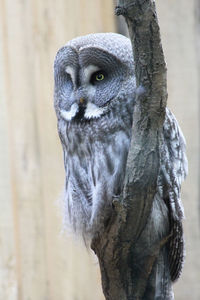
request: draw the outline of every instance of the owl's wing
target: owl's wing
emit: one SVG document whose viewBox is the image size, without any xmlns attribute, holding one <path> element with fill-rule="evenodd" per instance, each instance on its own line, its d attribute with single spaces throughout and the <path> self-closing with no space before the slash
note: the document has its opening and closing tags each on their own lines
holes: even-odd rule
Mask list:
<svg viewBox="0 0 200 300">
<path fill-rule="evenodd" d="M 167 246 L 168 250 L 171 280 L 174 281 L 179 278 L 181 272 L 184 259 L 184 243 L 182 223 L 182 219 L 184 215 L 184 211 L 180 196 L 181 184 L 187 174 L 187 160 L 185 150 L 185 140 L 176 120 L 173 114 L 166 108 L 166 115 L 163 127 L 163 133 L 160 145 L 160 161 L 161 159 L 159 179 L 158 182 L 159 192 L 168 207 L 169 213 L 171 236 Z"/>
</svg>

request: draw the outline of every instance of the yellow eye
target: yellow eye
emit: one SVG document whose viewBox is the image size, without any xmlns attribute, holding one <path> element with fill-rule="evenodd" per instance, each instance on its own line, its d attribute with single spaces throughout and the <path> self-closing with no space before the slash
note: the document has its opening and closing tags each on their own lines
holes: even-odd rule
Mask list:
<svg viewBox="0 0 200 300">
<path fill-rule="evenodd" d="M 92 74 L 90 81 L 90 82 L 92 85 L 99 84 L 100 84 L 100 82 L 107 79 L 107 74 L 104 70 L 100 70 Z"/>
<path fill-rule="evenodd" d="M 101 81 L 104 80 L 105 77 L 104 74 L 100 73 L 98 73 L 95 78 L 97 81 Z"/>
</svg>

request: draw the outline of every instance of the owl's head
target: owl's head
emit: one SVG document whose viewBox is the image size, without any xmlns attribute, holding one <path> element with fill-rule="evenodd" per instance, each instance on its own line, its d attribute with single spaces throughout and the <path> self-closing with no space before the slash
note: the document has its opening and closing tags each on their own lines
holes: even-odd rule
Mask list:
<svg viewBox="0 0 200 300">
<path fill-rule="evenodd" d="M 135 78 L 133 68 L 133 59 L 131 43 L 129 39 L 121 35 L 113 33 L 101 33 L 97 34 L 92 34 L 76 38 L 72 40 L 59 50 L 56 56 L 54 66 L 55 90 L 54 89 L 55 107 L 58 118 L 60 117 L 69 122 L 73 120 L 84 121 L 98 118 L 107 112 L 115 99 L 122 97 L 126 102 L 127 96 L 133 94 L 135 88 Z"/>
</svg>

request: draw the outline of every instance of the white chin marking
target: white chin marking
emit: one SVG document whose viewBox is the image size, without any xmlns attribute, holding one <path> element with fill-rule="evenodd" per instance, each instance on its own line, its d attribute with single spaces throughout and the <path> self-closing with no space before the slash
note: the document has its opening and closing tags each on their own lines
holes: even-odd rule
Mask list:
<svg viewBox="0 0 200 300">
<path fill-rule="evenodd" d="M 75 118 L 76 113 L 77 115 L 78 109 L 78 104 L 76 103 L 74 103 L 71 107 L 69 111 L 61 110 L 60 113 L 61 117 L 65 120 L 67 121 L 71 121 L 74 116 Z"/>
<path fill-rule="evenodd" d="M 104 107 L 99 107 L 94 104 L 90 102 L 89 102 L 86 107 L 85 114 L 84 112 L 84 117 L 87 119 L 97 118 L 99 117 L 104 113 L 105 109 Z"/>
</svg>

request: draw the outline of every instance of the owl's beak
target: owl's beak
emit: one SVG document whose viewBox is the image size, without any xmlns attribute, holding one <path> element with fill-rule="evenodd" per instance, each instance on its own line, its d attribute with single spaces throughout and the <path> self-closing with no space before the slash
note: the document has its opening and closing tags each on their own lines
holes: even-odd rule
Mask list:
<svg viewBox="0 0 200 300">
<path fill-rule="evenodd" d="M 73 119 L 80 120 L 84 119 L 85 109 L 86 111 L 87 102 L 85 98 L 81 97 L 80 97 L 78 101 L 78 108 L 75 115 L 74 115 Z"/>
<path fill-rule="evenodd" d="M 79 103 L 79 104 L 84 105 L 86 101 L 85 100 L 84 98 L 80 98 Z"/>
</svg>

